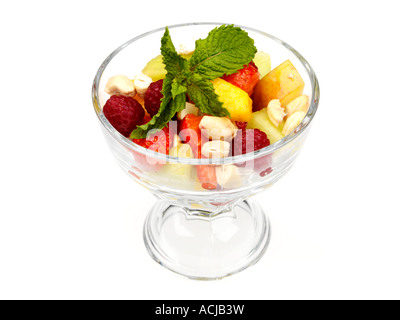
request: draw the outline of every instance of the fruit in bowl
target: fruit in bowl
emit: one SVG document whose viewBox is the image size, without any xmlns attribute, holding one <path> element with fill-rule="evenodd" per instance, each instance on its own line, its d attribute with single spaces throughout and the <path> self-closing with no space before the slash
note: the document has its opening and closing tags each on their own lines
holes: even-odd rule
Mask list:
<svg viewBox="0 0 400 320">
<path fill-rule="evenodd" d="M 268 246 L 270 235 L 270 224 L 261 207 L 249 197 L 270 187 L 289 171 L 301 149 L 318 106 L 319 88 L 317 79 L 309 64 L 284 42 L 257 30 L 229 25 L 201 23 L 193 23 L 162 28 L 132 39 L 114 51 L 103 63 L 97 72 L 93 86 L 93 104 L 106 140 L 119 166 L 135 181 L 153 193 L 157 200 L 146 219 L 143 231 L 146 247 L 153 259 L 166 268 L 193 279 L 219 279 L 243 270 L 259 260 Z M 176 48 L 173 39 L 183 43 Z M 161 50 L 156 49 L 161 38 Z"/>
<path fill-rule="evenodd" d="M 303 94 L 304 81 L 289 59 L 271 70 L 271 59 L 268 53 L 257 50 L 254 42 L 245 31 L 232 25 L 223 25 L 212 30 L 206 39 L 197 40 L 195 50 L 187 50 L 183 44 L 176 50 L 167 27 L 161 41 L 161 54 L 148 61 L 139 75 L 113 75 L 106 84 L 106 91 L 110 96 L 103 110 L 105 116 L 118 132 L 143 148 L 170 156 L 200 159 L 222 159 L 253 153 L 277 142 L 292 132 L 302 122 L 308 110 L 309 98 Z M 163 175 L 180 174 L 201 184 L 204 190 L 223 190 L 228 188 L 230 178 L 216 172 L 228 172 L 215 165 L 196 166 L 197 175 L 193 175 L 188 167 L 158 162 L 154 165 L 145 165 L 146 159 L 138 155 L 145 170 Z M 262 177 L 272 172 L 272 159 L 270 155 L 252 162 L 252 169 Z M 236 164 L 237 167 L 249 168 L 249 162 Z M 170 132 L 170 128 L 175 128 L 176 132 Z M 187 153 L 189 146 L 192 153 Z M 168 166 L 160 171 L 164 165 Z"/>
</svg>

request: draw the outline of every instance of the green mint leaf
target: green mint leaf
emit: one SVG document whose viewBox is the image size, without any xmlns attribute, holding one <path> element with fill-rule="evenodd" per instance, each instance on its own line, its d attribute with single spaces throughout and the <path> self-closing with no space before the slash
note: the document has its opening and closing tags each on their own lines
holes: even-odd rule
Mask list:
<svg viewBox="0 0 400 320">
<path fill-rule="evenodd" d="M 170 102 L 165 109 L 159 121 L 157 121 L 157 129 L 161 129 L 165 127 L 168 123 L 176 114 L 178 112 L 186 108 L 186 94 L 185 92 L 177 95 L 175 98 L 170 100 Z"/>
<path fill-rule="evenodd" d="M 166 28 L 164 35 L 161 40 L 161 51 L 167 74 L 163 82 L 162 94 L 163 94 L 159 111 L 148 123 L 137 127 L 130 135 L 130 139 L 137 139 L 146 138 L 148 132 L 153 129 L 163 129 L 169 121 L 173 118 L 175 114 L 185 108 L 186 96 L 186 87 L 183 85 L 184 81 L 179 77 L 182 72 L 188 72 L 188 61 L 178 55 L 171 39 L 168 28 Z"/>
<path fill-rule="evenodd" d="M 133 139 L 137 139 L 146 138 L 148 132 L 153 129 L 160 129 L 164 128 L 167 124 L 173 117 L 177 113 L 185 108 L 186 98 L 186 93 L 181 93 L 177 95 L 173 98 L 171 93 L 174 77 L 169 74 L 168 73 L 163 82 L 163 87 L 162 92 L 164 96 L 161 101 L 160 109 L 156 115 L 146 124 L 139 126 L 131 133 L 130 138 Z"/>
<path fill-rule="evenodd" d="M 187 89 L 187 82 L 185 77 L 177 77 L 172 81 L 171 93 L 174 100 L 176 96 L 182 93 L 186 93 Z"/>
<path fill-rule="evenodd" d="M 201 112 L 211 115 L 221 117 L 230 115 L 227 109 L 223 107 L 223 103 L 219 101 L 218 96 L 215 92 L 212 82 L 208 80 L 197 74 L 193 74 L 188 81 L 188 90 L 187 92 L 191 100 L 199 108 Z"/>
<path fill-rule="evenodd" d="M 165 32 L 161 40 L 161 51 L 163 58 L 163 62 L 168 73 L 174 76 L 176 76 L 184 70 L 188 70 L 188 61 L 181 56 L 177 53 L 174 45 L 170 36 L 168 27 Z"/>
<path fill-rule="evenodd" d="M 243 66 L 249 64 L 254 57 L 257 50 L 254 44 L 254 40 L 250 38 L 246 32 L 240 28 L 229 25 L 224 25 L 211 31 L 206 39 L 201 39 L 196 41 L 196 48 L 194 53 L 189 62 L 190 70 L 200 75 L 205 79 L 213 80 L 224 75 L 232 74 L 243 68 Z"/>
</svg>

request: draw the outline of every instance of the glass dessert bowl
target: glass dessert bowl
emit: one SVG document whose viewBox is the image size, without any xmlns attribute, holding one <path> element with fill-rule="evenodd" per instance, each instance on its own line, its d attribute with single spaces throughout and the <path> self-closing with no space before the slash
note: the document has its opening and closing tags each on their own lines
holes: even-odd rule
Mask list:
<svg viewBox="0 0 400 320">
<path fill-rule="evenodd" d="M 319 99 L 319 87 L 317 79 L 310 65 L 298 52 L 284 42 L 263 32 L 240 26 L 253 39 L 258 51 L 268 53 L 279 70 L 289 61 L 296 73 L 288 73 L 289 80 L 293 80 L 297 72 L 304 81 L 301 90 L 293 97 L 308 96 L 307 108 L 300 120 L 282 135 L 283 125 L 289 119 L 282 116 L 280 131 L 275 135 L 276 129 L 272 128 L 270 110 L 260 109 L 241 130 L 239 123 L 235 126 L 230 149 L 223 157 L 197 157 L 182 136 L 180 129 L 183 121 L 170 121 L 166 130 L 155 132 L 158 141 L 168 141 L 168 152 L 157 152 L 150 148 L 146 148 L 117 131 L 105 115 L 104 108 L 110 96 L 107 92 L 109 79 L 117 75 L 138 75 L 149 60 L 160 53 L 160 40 L 165 34 L 164 28 L 152 31 L 130 40 L 115 50 L 101 65 L 95 77 L 92 90 L 93 105 L 108 145 L 121 169 L 135 181 L 153 193 L 157 200 L 146 219 L 144 227 L 144 242 L 152 258 L 161 265 L 175 272 L 193 279 L 219 279 L 238 272 L 257 262 L 265 252 L 270 238 L 270 224 L 261 207 L 250 197 L 270 187 L 289 171 L 298 155 L 308 134 L 312 120 L 317 110 Z M 207 23 L 193 23 L 168 27 L 174 43 L 194 45 L 196 40 L 206 38 L 211 29 L 219 27 L 223 24 Z M 249 129 L 266 131 L 270 141 L 261 148 L 252 148 L 249 152 L 235 155 L 233 141 L 250 133 Z M 210 145 L 209 154 L 215 152 L 215 145 Z M 214 128 L 223 128 L 218 122 Z M 214 117 L 205 115 L 210 122 Z M 204 153 L 204 141 L 200 153 Z M 226 141 L 218 141 L 218 146 Z M 285 97 L 280 97 L 282 104 Z"/>
</svg>

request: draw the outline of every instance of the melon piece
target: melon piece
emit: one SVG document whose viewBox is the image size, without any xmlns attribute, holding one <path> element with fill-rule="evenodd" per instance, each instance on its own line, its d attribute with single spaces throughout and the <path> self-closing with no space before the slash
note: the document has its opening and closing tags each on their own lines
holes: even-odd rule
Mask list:
<svg viewBox="0 0 400 320">
<path fill-rule="evenodd" d="M 253 111 L 258 111 L 267 107 L 269 102 L 274 99 L 279 99 L 283 107 L 285 107 L 293 100 L 303 94 L 304 86 L 305 84 L 301 76 L 291 62 L 288 60 L 283 63 L 274 69 L 261 79 L 255 88 L 253 96 Z"/>
<path fill-rule="evenodd" d="M 164 79 L 167 73 L 165 66 L 163 62 L 163 58 L 161 54 L 148 62 L 144 69 L 143 68 L 142 73 L 148 76 L 152 79 L 153 83 L 161 79 Z"/>
<path fill-rule="evenodd" d="M 271 144 L 272 144 L 283 138 L 284 136 L 279 128 L 283 127 L 281 125 L 277 128 L 270 120 L 268 116 L 267 109 L 265 108 L 260 111 L 256 112 L 253 113 L 251 121 L 248 123 L 247 128 L 250 129 L 258 129 L 266 133 L 268 138 L 269 139 Z"/>
<path fill-rule="evenodd" d="M 164 175 L 168 178 L 174 181 L 179 181 L 187 183 L 194 180 L 195 176 L 194 166 L 186 164 L 176 163 L 171 162 L 165 165 L 160 172 L 160 174 Z M 194 156 L 190 145 L 186 144 L 179 144 L 170 149 L 169 155 L 173 157 L 186 158 L 194 158 Z"/>
<path fill-rule="evenodd" d="M 260 74 L 260 77 L 261 79 L 267 74 L 271 71 L 271 59 L 269 54 L 261 51 L 259 51 L 255 54 L 255 59 L 254 57 L 253 61 L 256 65 Z"/>
</svg>

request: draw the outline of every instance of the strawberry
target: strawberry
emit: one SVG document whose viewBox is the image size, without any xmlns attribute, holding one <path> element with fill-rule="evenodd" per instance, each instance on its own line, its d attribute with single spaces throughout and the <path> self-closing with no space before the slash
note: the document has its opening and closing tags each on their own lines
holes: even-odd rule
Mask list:
<svg viewBox="0 0 400 320">
<path fill-rule="evenodd" d="M 184 143 L 188 143 L 191 147 L 194 154 L 197 159 L 202 157 L 201 153 L 202 141 L 201 131 L 199 125 L 203 117 L 189 114 L 179 123 L 179 134 L 181 138 Z M 198 178 L 203 188 L 208 190 L 212 190 L 216 189 L 218 185 L 217 182 L 215 167 L 211 165 L 200 165 L 196 166 Z"/>
<path fill-rule="evenodd" d="M 152 119 L 150 115 L 146 113 L 143 118 L 142 122 L 139 124 L 142 125 L 146 124 Z"/>
<path fill-rule="evenodd" d="M 168 124 L 165 128 L 158 132 L 153 134 L 149 135 L 149 137 L 141 139 L 132 139 L 133 142 L 147 149 L 165 154 L 168 154 L 171 141 L 169 130 L 169 126 Z"/>
<path fill-rule="evenodd" d="M 178 131 L 182 141 L 190 145 L 194 154 L 195 158 L 201 158 L 201 148 L 202 144 L 201 131 L 199 125 L 203 117 L 201 116 L 197 116 L 192 114 L 188 114 L 181 122 L 180 120 Z"/>
<path fill-rule="evenodd" d="M 222 79 L 234 85 L 247 92 L 251 96 L 255 87 L 260 79 L 260 74 L 257 67 L 254 62 L 250 62 L 250 64 L 246 66 L 242 69 L 233 74 L 229 75 L 223 75 Z"/>
<path fill-rule="evenodd" d="M 197 167 L 196 165 L 198 180 L 202 183 L 202 187 L 205 189 L 210 190 L 214 190 L 218 187 L 217 180 L 215 166 L 209 165 L 198 165 Z"/>
<path fill-rule="evenodd" d="M 140 139 L 132 139 L 133 142 L 147 149 L 157 152 L 165 154 L 169 154 L 169 149 L 172 144 L 172 136 L 174 136 L 170 134 L 169 124 L 160 131 L 156 133 L 150 135 L 146 138 Z M 134 152 L 135 159 L 139 165 L 139 167 L 145 171 L 158 171 L 166 163 L 161 160 L 150 158 L 138 152 Z"/>
</svg>

